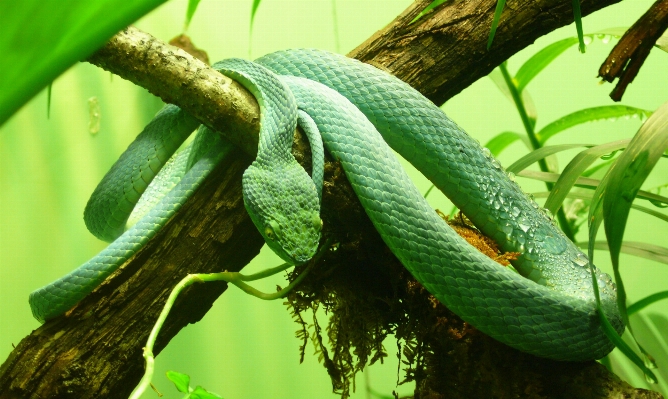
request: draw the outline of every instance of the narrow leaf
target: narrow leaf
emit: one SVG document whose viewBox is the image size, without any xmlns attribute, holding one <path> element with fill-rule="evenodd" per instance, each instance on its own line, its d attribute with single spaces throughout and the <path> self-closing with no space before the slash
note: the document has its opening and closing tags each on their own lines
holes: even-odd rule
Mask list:
<svg viewBox="0 0 668 399">
<path fill-rule="evenodd" d="M 214 393 L 209 392 L 200 386 L 197 386 L 190 395 L 190 399 L 223 399 L 222 397 Z"/>
<path fill-rule="evenodd" d="M 515 141 L 520 140 L 524 142 L 527 148 L 531 149 L 531 145 L 526 137 L 515 132 L 506 131 L 499 134 L 494 137 L 487 142 L 484 146 L 489 149 L 492 155 L 497 156 L 507 147 Z"/>
<path fill-rule="evenodd" d="M 628 144 L 630 140 L 620 140 L 614 142 L 589 148 L 577 154 L 564 169 L 551 191 L 550 195 L 546 201 L 544 207 L 549 210 L 554 214 L 561 206 L 566 196 L 570 191 L 577 180 L 586 169 L 602 155 L 624 148 Z"/>
<path fill-rule="evenodd" d="M 185 22 L 183 31 L 186 32 L 197 8 L 199 3 L 200 3 L 200 0 L 189 0 L 187 9 Z"/>
<path fill-rule="evenodd" d="M 2 19 L 2 35 L 12 40 L 0 40 L 0 88 L 0 126 L 4 123 L 13 113 L 73 64 L 89 56 L 119 31 L 164 2 L 164 0 L 106 0 L 69 2 L 27 0 L 23 1 L 0 1 L 0 15 Z"/>
<path fill-rule="evenodd" d="M 515 104 L 513 97 L 499 68 L 495 68 L 488 76 L 499 89 L 514 106 Z M 523 104 L 528 117 L 531 123 L 534 127 L 537 119 L 537 113 L 535 105 L 532 98 L 527 90 L 522 90 L 521 95 Z"/>
<path fill-rule="evenodd" d="M 576 28 L 578 38 L 579 42 L 579 49 L 581 53 L 585 53 L 586 47 L 584 41 L 582 23 L 582 19 L 580 5 L 580 0 L 572 0 L 573 9 Z"/>
<path fill-rule="evenodd" d="M 252 30 L 255 16 L 260 4 L 261 0 L 253 0 L 252 9 L 251 8 L 250 27 L 251 32 Z"/>
<path fill-rule="evenodd" d="M 166 371 L 166 375 L 169 380 L 173 382 L 179 392 L 187 393 L 189 392 L 190 378 L 188 375 L 173 371 Z"/>
<path fill-rule="evenodd" d="M 563 151 L 575 148 L 586 147 L 593 147 L 593 145 L 579 144 L 563 144 L 565 145 L 546 146 L 533 151 L 519 159 L 507 168 L 507 172 L 517 174 L 536 162 L 550 155 Z"/>
<path fill-rule="evenodd" d="M 491 27 L 487 45 L 487 50 L 490 50 L 498 25 L 506 0 L 497 0 L 497 3 Z"/>
<path fill-rule="evenodd" d="M 621 252 L 661 263 L 668 264 L 668 248 L 663 247 L 641 242 L 633 242 L 627 241 L 622 244 Z M 604 250 L 609 251 L 609 249 L 607 241 L 598 240 L 594 244 L 594 248 L 598 250 Z M 588 242 L 582 242 L 577 244 L 580 248 L 588 248 Z M 627 308 L 627 313 L 629 314 Z"/>
<path fill-rule="evenodd" d="M 632 208 L 639 211 L 651 216 L 655 217 L 661 221 L 668 222 L 668 215 L 650 208 L 635 204 L 633 204 Z M 583 191 L 576 192 L 572 191 L 566 195 L 567 198 L 572 199 L 579 199 L 588 201 L 592 201 L 591 200 L 593 196 L 591 192 Z M 536 192 L 531 194 L 536 198 L 547 198 L 550 196 L 550 192 L 544 191 L 546 192 Z M 640 191 L 638 197 L 642 198 L 642 194 Z M 522 173 L 520 173 L 520 176 L 525 177 Z M 607 245 L 606 248 L 607 251 Z"/>
<path fill-rule="evenodd" d="M 536 76 L 548 65 L 556 58 L 566 50 L 578 42 L 578 38 L 570 38 L 562 39 L 545 47 L 535 54 L 520 67 L 515 77 L 519 91 L 522 91 L 531 80 Z"/>
<path fill-rule="evenodd" d="M 661 291 L 663 292 L 656 293 L 648 296 L 638 301 L 631 305 L 627 307 L 627 312 L 629 316 L 654 303 L 660 300 L 668 298 L 668 291 Z"/>
<path fill-rule="evenodd" d="M 642 109 L 623 105 L 609 105 L 583 109 L 567 115 L 547 125 L 537 133 L 537 137 L 540 142 L 544 143 L 551 137 L 571 127 L 588 122 L 608 119 L 612 120 L 623 117 L 626 118 L 639 118 L 640 122 L 652 115 L 652 111 Z"/>
<path fill-rule="evenodd" d="M 551 172 L 547 172 L 528 170 L 523 170 L 518 173 L 512 172 L 519 176 L 545 182 L 556 182 L 561 174 Z M 637 194 L 637 198 L 647 200 L 651 203 L 668 204 L 668 197 L 662 196 L 646 191 L 640 190 Z M 591 178 L 579 177 L 574 185 L 586 188 L 594 188 L 598 189 L 605 181 L 605 177 L 601 180 Z M 595 202 L 596 198 L 595 195 L 591 200 Z"/>
<path fill-rule="evenodd" d="M 51 105 L 52 91 L 53 81 L 49 83 L 47 89 L 47 119 L 50 119 L 50 111 Z"/>
<path fill-rule="evenodd" d="M 602 207 L 606 235 L 609 245 L 613 269 L 618 290 L 618 301 L 624 320 L 628 323 L 628 318 L 625 311 L 626 299 L 624 288 L 619 275 L 619 255 L 627 220 L 631 205 L 645 179 L 668 147 L 668 102 L 662 105 L 645 123 L 631 141 L 626 149 L 609 172 L 609 182 L 604 194 Z"/>
<path fill-rule="evenodd" d="M 409 25 L 412 24 L 430 12 L 435 8 L 449 0 L 434 0 L 422 11 L 412 20 L 410 21 Z"/>
</svg>

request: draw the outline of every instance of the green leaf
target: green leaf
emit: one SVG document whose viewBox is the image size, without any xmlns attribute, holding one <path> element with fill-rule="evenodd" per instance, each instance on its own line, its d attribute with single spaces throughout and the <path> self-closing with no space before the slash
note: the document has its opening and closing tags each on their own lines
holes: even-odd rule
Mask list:
<svg viewBox="0 0 668 399">
<path fill-rule="evenodd" d="M 255 16 L 260 4 L 261 0 L 253 0 L 252 9 L 251 8 L 250 27 L 251 32 L 252 30 Z"/>
<path fill-rule="evenodd" d="M 179 392 L 188 393 L 190 385 L 190 376 L 174 371 L 166 371 L 167 378 L 175 384 L 176 388 Z"/>
<path fill-rule="evenodd" d="M 493 82 L 497 87 L 506 97 L 511 102 L 514 106 L 515 104 L 513 97 L 507 85 L 502 73 L 499 68 L 495 68 L 488 76 Z M 521 91 L 522 100 L 525 110 L 530 121 L 534 127 L 537 119 L 537 113 L 535 105 L 528 91 L 526 90 Z"/>
<path fill-rule="evenodd" d="M 518 173 L 512 172 L 519 176 L 545 182 L 556 182 L 561 174 L 550 172 L 546 172 L 530 170 L 523 170 Z M 646 200 L 653 204 L 657 203 L 664 204 L 668 204 L 668 197 L 662 196 L 646 191 L 640 190 L 637 194 L 638 198 Z M 587 188 L 594 188 L 598 189 L 601 185 L 605 183 L 606 178 L 600 180 L 591 178 L 579 177 L 575 183 L 576 186 Z M 595 202 L 595 196 L 591 198 Z M 654 205 L 661 208 L 663 206 Z"/>
<path fill-rule="evenodd" d="M 487 45 L 487 50 L 490 50 L 498 25 L 506 0 L 497 0 L 497 3 L 491 27 Z"/>
<path fill-rule="evenodd" d="M 422 17 L 430 12 L 435 8 L 449 0 L 434 0 L 409 23 L 409 25 L 412 24 Z"/>
<path fill-rule="evenodd" d="M 507 168 L 507 172 L 517 174 L 525 169 L 532 164 L 550 155 L 563 151 L 575 148 L 584 147 L 593 147 L 593 145 L 579 144 L 563 144 L 565 145 L 546 146 L 533 151 L 519 159 Z"/>
<path fill-rule="evenodd" d="M 584 41 L 582 23 L 582 19 L 580 5 L 580 0 L 572 0 L 573 11 L 577 34 L 579 42 L 579 49 L 581 53 L 585 53 L 586 47 Z"/>
<path fill-rule="evenodd" d="M 523 141 L 527 147 L 527 148 L 531 149 L 531 145 L 528 140 L 525 136 L 515 132 L 507 131 L 499 134 L 488 141 L 484 146 L 489 149 L 492 155 L 497 156 L 507 147 L 514 142 L 518 140 Z"/>
<path fill-rule="evenodd" d="M 561 54 L 566 50 L 578 42 L 577 38 L 572 37 L 570 38 L 562 39 L 545 47 L 535 54 L 520 67 L 515 77 L 519 91 L 522 91 L 532 79 L 536 76 L 548 65 Z"/>
<path fill-rule="evenodd" d="M 668 223 L 668 215 L 650 208 L 635 204 L 633 204 L 632 208 L 661 220 Z M 584 191 L 576 192 L 570 191 L 566 196 L 567 198 L 572 199 L 579 199 L 589 201 L 591 201 L 593 195 L 589 192 Z M 536 198 L 547 198 L 550 196 L 550 192 L 538 192 L 531 194 Z M 639 192 L 639 197 L 642 198 L 642 192 Z M 519 176 L 525 177 L 522 172 Z M 607 244 L 605 249 L 607 250 Z"/>
<path fill-rule="evenodd" d="M 189 0 L 187 9 L 185 22 L 184 27 L 184 32 L 188 29 L 189 25 L 200 2 L 200 0 Z"/>
<path fill-rule="evenodd" d="M 518 90 L 523 90 L 533 78 L 539 74 L 543 69 L 566 50 L 575 44 L 580 42 L 579 37 L 570 37 L 555 42 L 545 47 L 535 54 L 520 67 L 515 77 L 518 86 Z M 623 35 L 628 28 L 619 27 L 617 28 L 609 28 L 598 31 L 591 34 L 587 34 L 583 36 L 583 41 L 585 36 L 592 40 L 595 37 L 601 39 L 602 43 L 607 43 L 611 37 L 619 37 Z M 665 40 L 668 42 L 668 35 Z"/>
<path fill-rule="evenodd" d="M 197 386 L 190 395 L 190 399 L 223 399 L 222 397 L 214 393 L 210 393 L 200 386 Z"/>
<path fill-rule="evenodd" d="M 49 83 L 47 87 L 47 119 L 51 118 L 50 117 L 51 101 L 52 95 L 52 91 L 53 81 Z"/>
<path fill-rule="evenodd" d="M 633 242 L 627 241 L 622 244 L 621 252 L 661 263 L 668 264 L 668 248 L 663 247 L 641 242 Z M 594 243 L 594 248 L 598 250 L 604 250 L 609 251 L 608 242 L 599 240 Z M 588 242 L 582 242 L 577 245 L 582 248 L 588 248 Z"/>
<path fill-rule="evenodd" d="M 56 0 L 27 0 L 23 1 L 0 1 L 0 14 L 2 18 L 2 35 L 10 39 L 0 41 L 0 88 L 0 126 L 19 108 L 73 64 L 89 56 L 116 33 L 164 2 L 166 0 L 106 0 L 88 1 L 80 0 L 64 2 Z"/>
<path fill-rule="evenodd" d="M 668 147 L 668 102 L 662 105 L 643 125 L 631 141 L 626 149 L 609 172 L 609 181 L 603 197 L 603 206 L 604 226 L 610 249 L 610 254 L 618 288 L 618 300 L 621 307 L 625 307 L 626 301 L 624 289 L 618 278 L 619 256 L 626 224 L 631 205 L 646 178 Z M 625 322 L 628 320 L 624 312 Z"/>
<path fill-rule="evenodd" d="M 628 118 L 639 118 L 642 122 L 648 117 L 652 115 L 652 111 L 642 109 L 623 105 L 609 105 L 583 109 L 567 115 L 551 123 L 544 127 L 537 133 L 537 137 L 540 142 L 544 143 L 551 137 L 571 127 L 588 122 L 609 119 L 615 119 L 623 117 Z"/>
<path fill-rule="evenodd" d="M 668 291 L 661 291 L 663 292 L 656 293 L 648 296 L 638 301 L 631 305 L 627 307 L 627 312 L 629 316 L 635 313 L 657 301 L 668 298 Z"/>
<path fill-rule="evenodd" d="M 564 169 L 551 191 L 550 195 L 543 206 L 555 214 L 559 208 L 577 180 L 586 169 L 602 155 L 624 148 L 627 146 L 630 140 L 621 140 L 593 147 L 578 153 Z"/>
<path fill-rule="evenodd" d="M 615 159 L 609 159 L 605 161 L 590 168 L 582 172 L 582 176 L 589 177 L 593 175 L 599 171 L 600 170 L 605 169 L 609 169 L 611 165 L 615 162 Z"/>
</svg>

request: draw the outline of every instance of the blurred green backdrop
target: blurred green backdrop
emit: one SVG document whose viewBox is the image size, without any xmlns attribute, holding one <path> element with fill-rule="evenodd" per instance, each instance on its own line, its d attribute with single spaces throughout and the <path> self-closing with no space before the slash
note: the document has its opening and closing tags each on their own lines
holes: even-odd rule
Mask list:
<svg viewBox="0 0 668 399">
<path fill-rule="evenodd" d="M 46 91 L 38 95 L 0 128 L 0 359 L 4 360 L 17 342 L 39 325 L 31 316 L 27 301 L 28 293 L 68 272 L 97 253 L 105 245 L 87 232 L 82 219 L 84 205 L 102 175 L 163 104 L 144 90 L 84 62 L 74 66 L 54 82 L 50 120 L 46 114 Z M 158 368 L 154 382 L 167 399 L 180 397 L 163 375 L 166 370 L 173 369 L 191 375 L 193 384 L 203 386 L 228 398 L 334 398 L 326 371 L 312 355 L 298 365 L 298 340 L 293 336 L 296 328 L 280 301 L 266 303 L 231 289 L 221 297 L 202 323 L 184 329 L 157 359 Z M 249 33 L 251 0 L 203 1 L 199 5 L 188 32 L 197 46 L 207 51 L 212 61 L 230 57 L 254 58 L 272 51 L 294 47 L 313 47 L 346 53 L 389 22 L 411 3 L 407 0 L 319 0 L 299 1 L 263 0 L 256 15 L 252 37 Z M 587 107 L 609 104 L 610 84 L 599 85 L 595 72 L 613 46 L 596 39 L 583 56 L 573 46 L 528 86 L 538 111 L 538 128 L 568 113 Z M 514 107 L 487 78 L 482 79 L 443 106 L 447 114 L 482 143 L 504 130 L 524 131 Z M 668 82 L 665 73 L 668 54 L 655 49 L 628 91 L 622 103 L 652 111 L 668 99 Z M 668 269 L 663 265 L 622 254 L 622 267 L 630 302 L 666 288 Z M 641 123 L 636 119 L 587 123 L 554 138 L 550 143 L 601 143 L 633 136 Z M 410 385 L 395 388 L 397 377 L 396 343 L 389 338 L 385 347 L 390 355 L 384 365 L 374 366 L 358 377 L 356 398 L 367 398 L 366 385 L 388 396 L 394 388 L 403 394 L 413 391 Z M 165 41 L 182 32 L 187 0 L 172 0 L 139 21 L 135 25 Z M 630 26 L 654 1 L 636 0 L 615 5 L 584 19 L 585 33 L 611 27 Z M 632 211 L 625 239 L 664 245 L 667 230 L 656 219 Z M 639 330 L 668 331 L 668 305 L 664 301 L 649 308 L 639 319 Z M 511 73 L 539 49 L 559 39 L 576 35 L 571 25 L 542 38 L 508 62 Z M 659 362 L 660 389 L 666 392 L 668 348 L 666 337 L 658 333 L 658 340 L 647 345 Z M 646 383 L 639 372 L 623 361 L 614 361 L 617 373 L 637 387 Z M 96 96 L 100 109 L 100 128 L 97 134 L 89 133 L 89 99 Z M 265 249 L 248 268 L 252 271 L 279 264 L 279 259 Z M 516 143 L 499 158 L 506 166 L 527 151 Z M 645 185 L 651 188 L 665 181 L 665 165 L 661 163 Z M 440 195 L 431 194 L 430 199 L 435 207 L 448 211 L 451 205 Z M 597 252 L 596 264 L 609 271 L 608 254 Z M 544 185 L 520 179 L 528 191 L 544 191 Z M 259 283 L 260 288 L 271 290 L 283 277 Z M 429 185 L 423 177 L 412 173 L 420 189 L 425 192 Z M 143 397 L 155 397 L 152 391 Z M 585 240 L 583 232 L 577 238 Z"/>
</svg>

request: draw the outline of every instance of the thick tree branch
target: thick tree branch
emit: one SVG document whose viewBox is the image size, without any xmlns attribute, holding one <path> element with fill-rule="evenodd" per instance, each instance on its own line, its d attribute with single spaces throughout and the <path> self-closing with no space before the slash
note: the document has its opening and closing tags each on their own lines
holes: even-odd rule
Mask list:
<svg viewBox="0 0 668 399">
<path fill-rule="evenodd" d="M 599 69 L 599 76 L 608 82 L 613 82 L 616 78 L 620 78 L 610 95 L 614 101 L 620 101 L 628 85 L 633 81 L 653 47 L 668 27 L 668 0 L 657 0 L 650 8 L 624 35 L 615 46 Z"/>
<path fill-rule="evenodd" d="M 0 398 L 125 398 L 144 372 L 141 351 L 149 331 L 172 287 L 187 273 L 240 269 L 257 254 L 263 243 L 243 209 L 240 190 L 240 175 L 255 152 L 259 118 L 255 100 L 242 88 L 184 52 L 161 43 L 147 34 L 128 27 L 88 60 L 145 88 L 164 100 L 178 105 L 218 131 L 242 133 L 227 137 L 245 151 L 225 161 L 160 233 L 100 287 L 67 314 L 47 323 L 25 338 L 0 368 Z M 413 25 L 407 24 L 430 1 L 421 1 L 411 6 L 393 22 L 354 51 L 351 55 L 390 71 L 440 104 L 492 70 L 497 65 L 541 36 L 573 21 L 570 2 L 559 0 L 519 0 L 508 3 L 491 51 L 485 51 L 489 24 L 496 0 L 477 0 L 448 3 Z M 579 397 L 612 397 L 612 392 L 624 392 L 627 397 L 660 397 L 640 390 L 634 390 L 594 362 L 579 365 L 551 362 L 521 354 L 479 334 L 473 334 L 464 341 L 474 349 L 488 344 L 493 350 L 480 352 L 476 361 L 469 360 L 469 368 L 492 367 L 498 370 L 483 376 L 495 375 L 498 391 L 522 395 L 529 388 L 509 379 L 501 369 L 517 366 L 518 374 L 534 376 L 542 372 L 542 397 L 551 397 L 549 381 L 570 384 L 580 379 L 593 388 Z M 388 252 L 366 218 L 338 166 L 329 164 L 324 199 L 325 234 L 336 237 L 342 244 L 334 257 L 347 257 L 346 262 L 361 262 L 370 267 L 400 266 Z M 164 326 L 156 350 L 157 354 L 181 328 L 200 319 L 225 288 L 222 283 L 192 287 L 183 295 Z M 490 380 L 472 379 L 470 374 L 452 382 L 458 389 L 454 397 L 472 397 L 461 385 L 488 384 Z M 586 15 L 619 0 L 582 0 L 582 12 Z M 309 160 L 299 145 L 294 152 L 303 163 Z M 503 357 L 489 358 L 489 353 L 502 353 Z M 436 395 L 432 387 L 421 388 Z"/>
</svg>

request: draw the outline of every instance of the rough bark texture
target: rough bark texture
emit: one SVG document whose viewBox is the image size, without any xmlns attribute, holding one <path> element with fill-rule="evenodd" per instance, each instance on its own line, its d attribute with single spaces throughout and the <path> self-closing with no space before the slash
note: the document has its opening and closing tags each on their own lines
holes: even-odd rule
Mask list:
<svg viewBox="0 0 668 399">
<path fill-rule="evenodd" d="M 599 76 L 610 83 L 619 78 L 616 86 L 609 96 L 615 101 L 620 101 L 627 87 L 634 79 L 655 44 L 668 27 L 668 0 L 657 0 L 650 8 L 624 35 L 617 43 L 608 57 L 601 66 L 599 70 Z"/>
<path fill-rule="evenodd" d="M 250 158 L 240 152 L 224 162 L 157 236 L 93 293 L 65 315 L 43 325 L 23 340 L 0 368 L 0 398 L 125 398 L 143 374 L 142 346 L 172 287 L 188 272 L 238 271 L 257 254 L 263 242 L 243 209 L 240 190 L 240 177 Z M 560 0 L 509 0 L 490 52 L 484 51 L 495 0 L 472 0 L 445 4 L 413 25 L 406 25 L 429 1 L 418 2 L 353 52 L 353 56 L 383 68 L 405 80 L 440 104 L 492 70 L 495 66 L 551 30 L 572 22 L 571 2 Z M 242 88 L 179 49 L 169 47 L 129 27 L 88 60 L 142 86 L 168 102 L 177 104 L 216 130 L 229 131 L 232 125 L 245 136 L 229 137 L 249 155 L 255 154 L 259 118 L 255 100 Z M 418 388 L 420 397 L 475 397 L 482 382 L 494 387 L 494 397 L 587 398 L 621 397 L 610 392 L 623 392 L 626 398 L 655 398 L 661 395 L 631 388 L 595 362 L 580 364 L 552 362 L 523 355 L 479 334 L 483 338 L 459 340 L 470 348 L 443 361 L 467 362 L 469 371 L 484 378 L 471 379 L 468 373 L 444 375 L 450 387 L 439 387 L 438 381 Z M 347 185 L 339 166 L 328 164 L 324 201 L 325 236 L 335 236 L 342 244 L 335 257 L 347 256 L 386 270 L 387 263 L 396 262 L 383 246 Z M 181 328 L 200 319 L 225 288 L 225 284 L 208 284 L 192 287 L 182 295 L 163 328 L 155 350 L 159 352 Z M 583 16 L 619 0 L 582 0 Z M 301 162 L 308 162 L 308 154 L 298 145 L 295 152 Z M 481 356 L 462 359 L 456 357 L 477 351 Z"/>
</svg>

